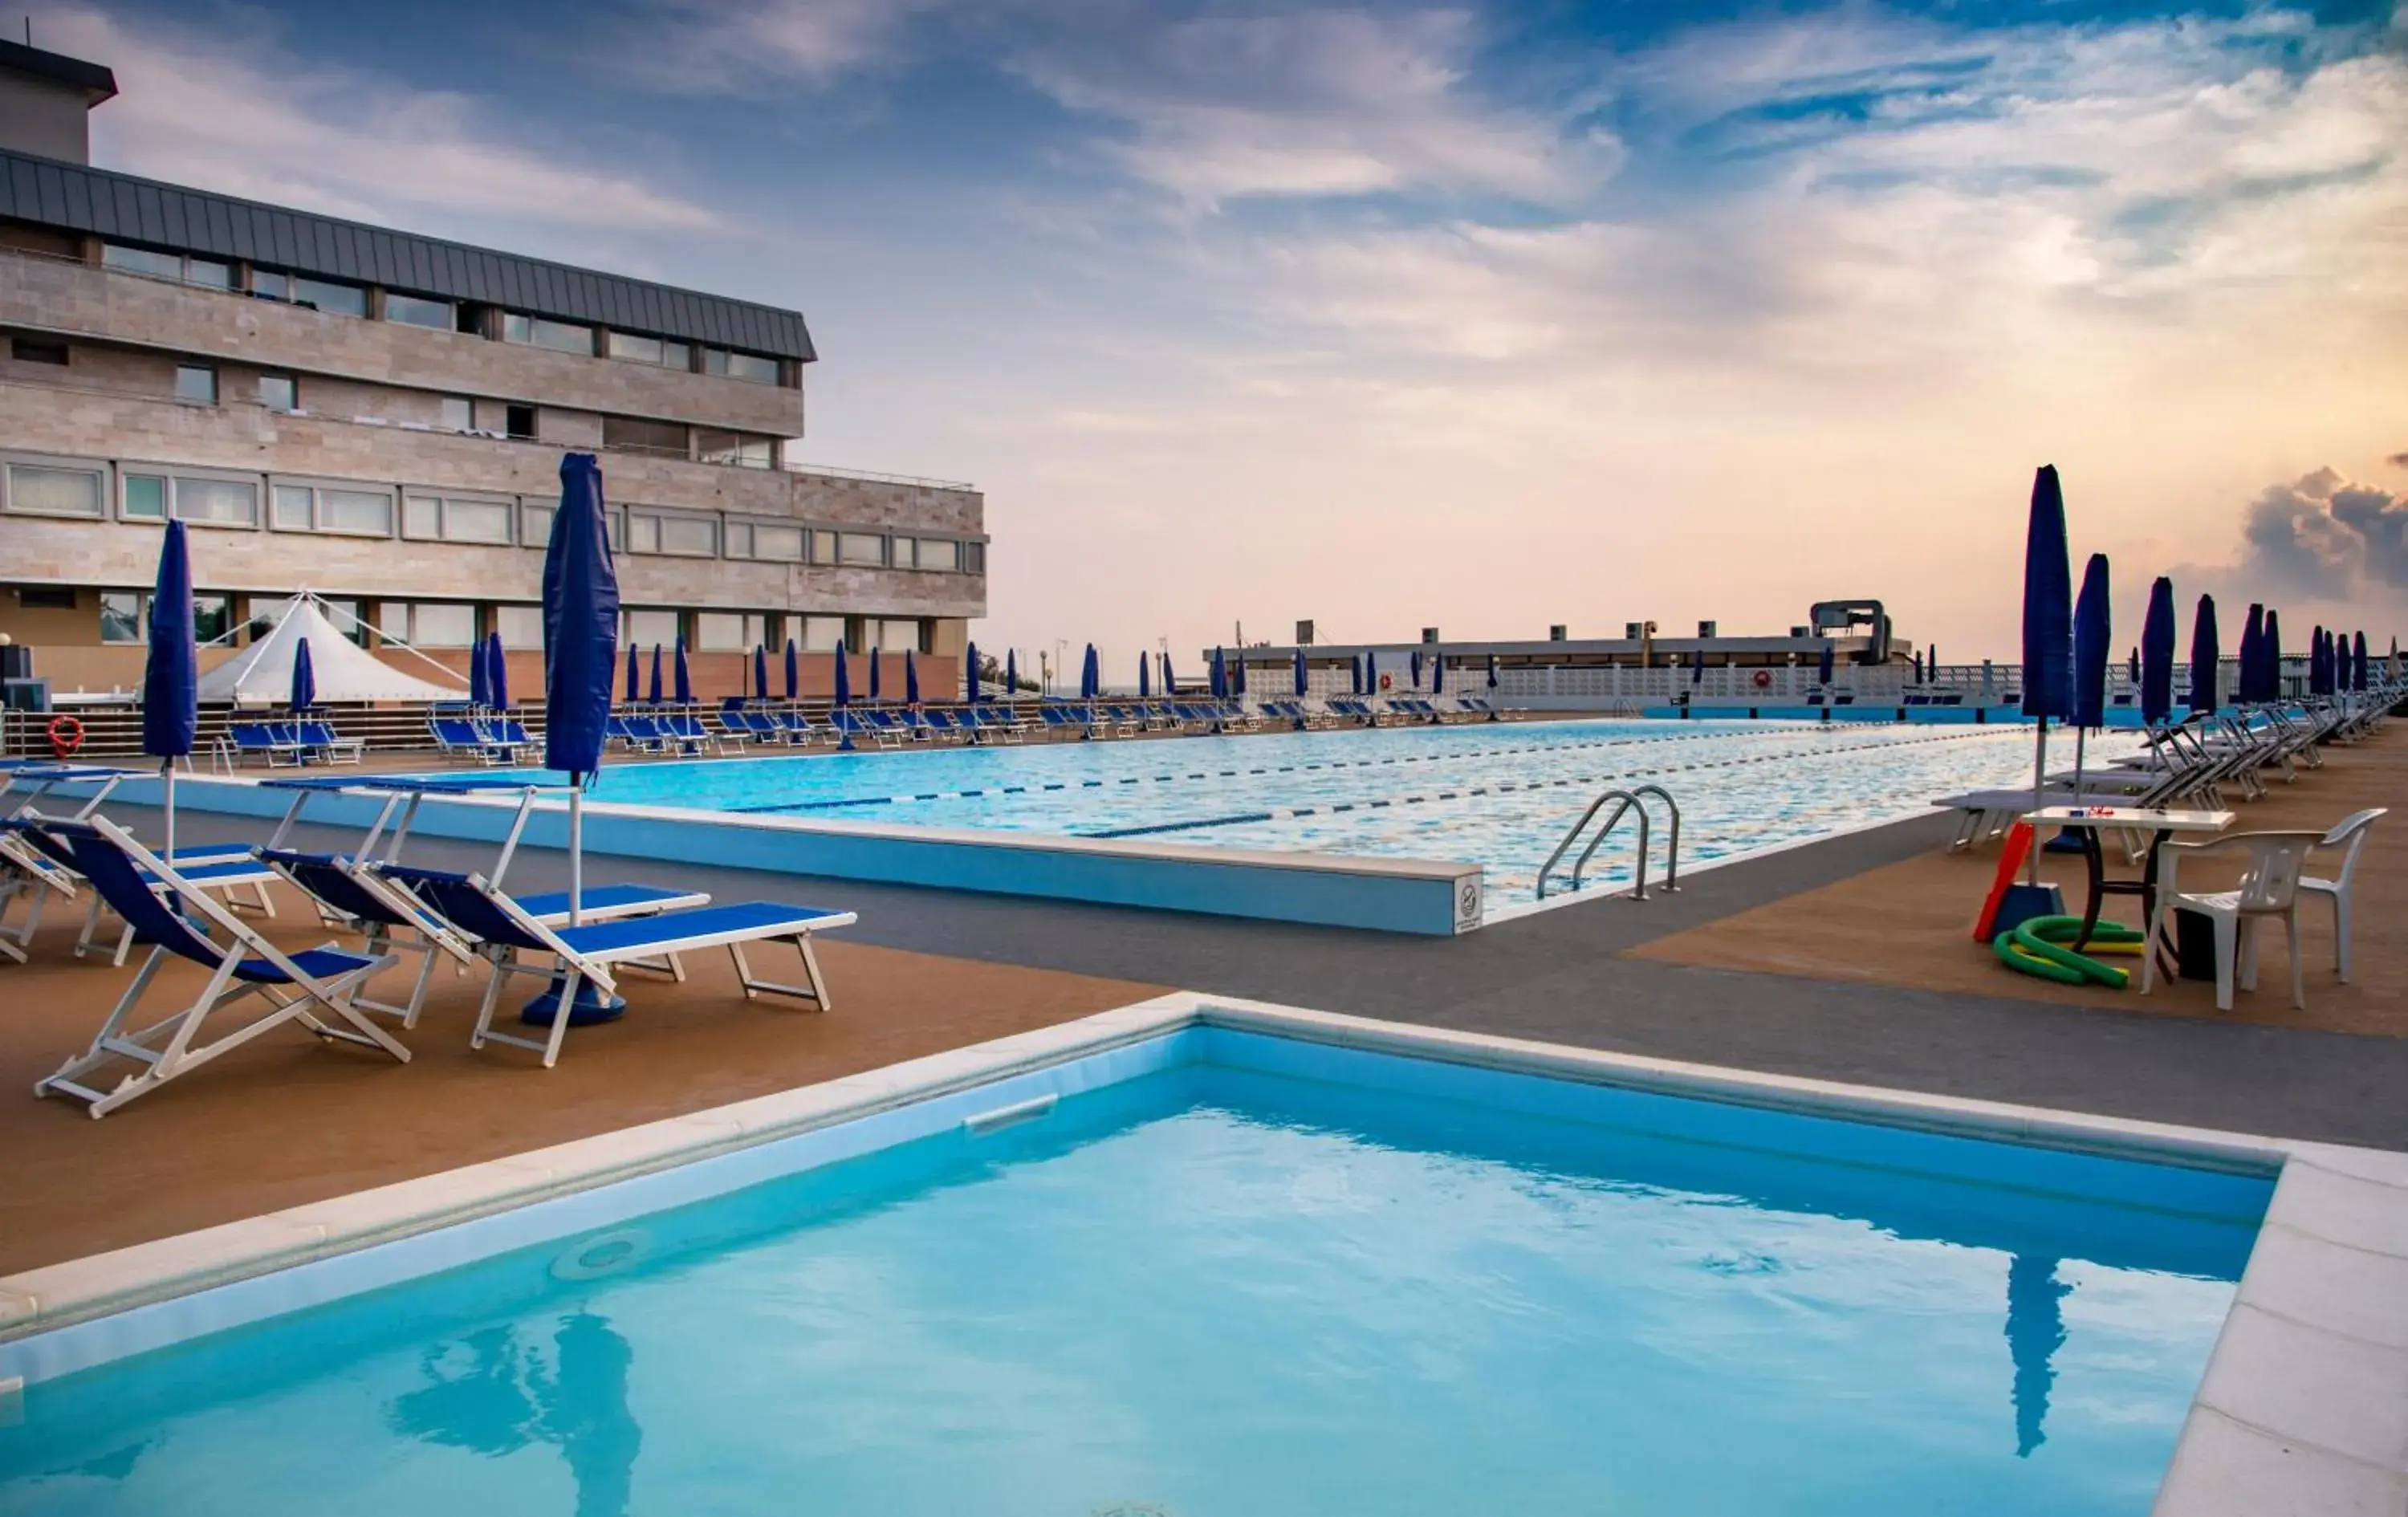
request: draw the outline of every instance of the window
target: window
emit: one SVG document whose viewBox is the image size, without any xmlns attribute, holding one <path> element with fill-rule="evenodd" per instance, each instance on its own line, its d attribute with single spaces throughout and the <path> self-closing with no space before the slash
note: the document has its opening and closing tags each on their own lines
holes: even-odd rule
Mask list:
<svg viewBox="0 0 2408 1517">
<path fill-rule="evenodd" d="M 65 366 L 70 362 L 68 346 L 64 342 L 26 338 L 13 338 L 10 346 L 12 358 L 19 362 Z"/>
<path fill-rule="evenodd" d="M 810 562 L 821 565 L 831 565 L 838 562 L 838 533 L 825 530 L 814 530 L 810 533 Z"/>
<path fill-rule="evenodd" d="M 838 534 L 837 562 L 843 565 L 882 565 L 885 563 L 885 539 L 880 536 L 852 532 Z"/>
<path fill-rule="evenodd" d="M 201 405 L 216 405 L 218 398 L 217 372 L 211 365 L 181 365 L 177 367 L 175 382 L 175 398 L 180 402 Z"/>
<path fill-rule="evenodd" d="M 143 595 L 139 592 L 124 591 L 121 592 L 104 592 L 99 595 L 100 638 L 104 644 L 138 644 L 145 640 L 142 609 Z"/>
<path fill-rule="evenodd" d="M 594 332 L 591 327 L 513 312 L 504 314 L 503 336 L 506 342 L 530 345 L 564 352 L 592 355 L 595 351 Z"/>
<path fill-rule="evenodd" d="M 414 494 L 404 497 L 402 529 L 404 537 L 461 542 L 506 545 L 511 542 L 512 504 L 503 501 Z"/>
<path fill-rule="evenodd" d="M 366 290 L 360 287 L 295 276 L 290 279 L 290 300 L 296 305 L 311 308 L 326 313 L 353 317 L 366 317 L 367 308 Z"/>
<path fill-rule="evenodd" d="M 105 471 L 99 465 L 10 463 L 6 467 L 6 509 L 15 514 L 97 519 L 105 512 Z"/>
<path fill-rule="evenodd" d="M 717 550 L 717 523 L 714 519 L 704 517 L 662 517 L 660 524 L 660 551 L 666 554 L 695 556 L 715 556 Z"/>
<path fill-rule="evenodd" d="M 916 620 L 888 619 L 868 622 L 865 630 L 873 637 L 873 645 L 890 652 L 907 650 L 919 651 L 921 623 Z"/>
<path fill-rule="evenodd" d="M 222 289 L 232 288 L 232 266 L 225 262 L 106 243 L 103 249 L 103 265 L 110 270 L 150 278 Z"/>
<path fill-rule="evenodd" d="M 774 441 L 768 437 L 704 429 L 697 433 L 697 456 L 701 462 L 724 465 L 768 468 L 774 465 Z"/>
<path fill-rule="evenodd" d="M 468 397 L 446 395 L 439 398 L 439 424 L 447 430 L 463 433 L 474 430 L 474 409 L 472 401 Z"/>
<path fill-rule="evenodd" d="M 119 513 L 122 520 L 164 522 L 167 515 L 167 479 L 162 476 L 136 474 L 122 474 L 122 497 Z"/>
<path fill-rule="evenodd" d="M 731 557 L 743 557 L 770 562 L 801 562 L 805 559 L 806 533 L 800 526 L 773 522 L 731 520 L 727 524 L 727 554 Z"/>
<path fill-rule="evenodd" d="M 982 543 L 969 542 L 962 544 L 963 569 L 966 573 L 983 575 L 986 570 L 986 545 Z"/>
<path fill-rule="evenodd" d="M 838 616 L 806 616 L 799 619 L 801 629 L 798 641 L 802 650 L 810 651 L 833 651 L 844 644 L 845 618 Z"/>
<path fill-rule="evenodd" d="M 270 411 L 292 412 L 299 410 L 296 381 L 290 375 L 263 374 L 258 379 L 258 395 L 260 404 Z"/>
<path fill-rule="evenodd" d="M 292 296 L 290 277 L 280 272 L 263 269 L 254 269 L 251 276 L 251 292 L 257 297 L 289 302 Z"/>
<path fill-rule="evenodd" d="M 523 546 L 539 548 L 548 547 L 556 508 L 551 505 L 529 501 L 521 505 L 520 539 Z"/>
<path fill-rule="evenodd" d="M 612 330 L 607 335 L 608 356 L 618 360 L 649 364 L 682 370 L 690 369 L 692 350 L 686 342 Z"/>
<path fill-rule="evenodd" d="M 306 487 L 278 485 L 272 488 L 270 523 L 278 531 L 309 531 L 313 525 L 313 492 Z"/>
<path fill-rule="evenodd" d="M 171 495 L 172 512 L 176 519 L 197 524 L 248 527 L 258 526 L 259 486 L 249 480 L 199 477 L 176 476 L 172 478 Z"/>
<path fill-rule="evenodd" d="M 625 535 L 625 552 L 656 554 L 660 552 L 660 518 L 648 515 L 635 515 L 628 518 Z"/>
<path fill-rule="evenodd" d="M 383 317 L 386 321 L 448 332 L 455 328 L 454 303 L 386 291 L 383 300 Z"/>
<path fill-rule="evenodd" d="M 537 651 L 544 647 L 542 609 L 538 605 L 499 605 L 494 608 L 494 628 L 508 648 Z"/>
<path fill-rule="evenodd" d="M 71 588 L 20 587 L 16 592 L 16 597 L 21 608 L 28 610 L 56 610 L 74 611 L 77 604 L 77 592 Z"/>
<path fill-rule="evenodd" d="M 603 445 L 606 449 L 634 451 L 681 458 L 689 457 L 689 429 L 683 424 L 645 419 L 606 415 L 603 419 Z"/>
<path fill-rule="evenodd" d="M 361 488 L 278 482 L 271 488 L 270 522 L 275 529 L 390 537 L 393 526 L 393 497 L 390 493 Z"/>
<path fill-rule="evenodd" d="M 409 608 L 410 641 L 421 648 L 470 647 L 476 640 L 475 608 L 466 603 L 412 603 Z"/>
<path fill-rule="evenodd" d="M 510 405 L 506 408 L 506 437 L 516 440 L 534 440 L 537 435 L 536 409 L 532 405 Z"/>
<path fill-rule="evenodd" d="M 941 572 L 958 572 L 961 567 L 960 556 L 961 543 L 950 540 L 922 538 L 916 540 L 916 565 L 920 570 Z"/>
<path fill-rule="evenodd" d="M 226 594 L 196 594 L 194 597 L 194 633 L 196 643 L 207 644 L 223 638 L 234 628 L 232 598 Z"/>
<path fill-rule="evenodd" d="M 777 359 L 706 347 L 703 351 L 705 372 L 754 382 L 774 385 L 780 383 L 780 365 Z"/>
<path fill-rule="evenodd" d="M 637 646 L 655 645 L 673 646 L 681 636 L 680 614 L 676 610 L 631 609 L 625 613 L 626 626 L 626 641 Z"/>
<path fill-rule="evenodd" d="M 753 645 L 753 639 L 748 637 L 746 628 L 747 618 L 739 613 L 704 611 L 696 614 L 696 648 L 706 651 L 748 651 Z"/>
</svg>

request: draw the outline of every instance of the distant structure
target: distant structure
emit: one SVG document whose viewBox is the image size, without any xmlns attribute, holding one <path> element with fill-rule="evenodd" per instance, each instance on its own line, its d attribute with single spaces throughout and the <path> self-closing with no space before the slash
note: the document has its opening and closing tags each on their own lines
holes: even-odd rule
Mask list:
<svg viewBox="0 0 2408 1517">
<path fill-rule="evenodd" d="M 630 642 L 690 645 L 703 696 L 739 690 L 753 645 L 801 644 L 805 689 L 825 692 L 836 647 L 922 654 L 921 679 L 939 691 L 955 683 L 968 621 L 985 614 L 988 551 L 982 494 L 968 484 L 810 468 L 786 453 L 805 426 L 803 369 L 818 356 L 800 313 L 91 168 L 87 115 L 118 93 L 108 67 L 17 43 L 0 42 L 0 624 L 58 691 L 133 684 L 161 522 L 179 518 L 194 525 L 201 637 L 236 642 L 302 587 L 322 594 L 366 647 L 403 639 L 463 668 L 468 645 L 489 631 L 530 661 L 540 649 L 539 575 L 564 450 L 596 451 L 603 464 Z M 534 663 L 513 672 L 518 690 L 540 689 Z"/>
</svg>

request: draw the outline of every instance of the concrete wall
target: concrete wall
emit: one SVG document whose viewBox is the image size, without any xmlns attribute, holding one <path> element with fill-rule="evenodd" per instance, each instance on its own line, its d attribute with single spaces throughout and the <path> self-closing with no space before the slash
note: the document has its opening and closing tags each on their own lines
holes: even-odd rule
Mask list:
<svg viewBox="0 0 2408 1517">
<path fill-rule="evenodd" d="M 11 69 L 0 69 L 0 147 L 79 165 L 89 163 L 88 102 L 84 88 L 36 77 Z"/>
</svg>

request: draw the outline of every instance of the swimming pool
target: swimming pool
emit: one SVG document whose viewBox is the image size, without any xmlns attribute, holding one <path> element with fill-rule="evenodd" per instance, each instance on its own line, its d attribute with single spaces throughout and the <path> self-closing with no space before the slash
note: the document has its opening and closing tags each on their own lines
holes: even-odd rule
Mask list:
<svg viewBox="0 0 2408 1517">
<path fill-rule="evenodd" d="M 1534 1511 L 2134 1513 L 2147 1511 L 2251 1250 L 2271 1186 L 2258 1175 L 2013 1144 L 1195 1024 L 760 1147 L 307 1267 L 339 1271 L 413 1249 L 452 1267 L 28 1386 L 17 1425 L 0 1428 L 0 1507 L 13 1512 L 539 1512 L 1249 1513 Z M 529 1245 L 479 1253 L 476 1232 Z"/>
<path fill-rule="evenodd" d="M 1928 812 L 1930 799 L 1955 792 L 2029 781 L 2031 728 L 1591 720 L 1195 737 L 1170 741 L 1072 743 L 610 765 L 591 794 L 596 801 L 767 816 L 1168 842 L 1221 848 L 1455 861 L 1481 865 L 1491 919 L 1537 905 L 1537 872 L 1590 800 L 1603 789 L 1654 782 L 1672 792 L 1682 809 L 1682 864 L 1687 868 Z M 1634 874 L 1635 831 L 1627 824 L 1587 871 L 1588 889 L 1627 886 Z M 2138 747 L 2135 737 L 2095 736 L 2090 751 L 2101 763 Z M 1654 875 L 1662 874 L 1660 811 Z M 1564 895 L 1560 876 L 1549 882 L 1549 900 Z"/>
</svg>

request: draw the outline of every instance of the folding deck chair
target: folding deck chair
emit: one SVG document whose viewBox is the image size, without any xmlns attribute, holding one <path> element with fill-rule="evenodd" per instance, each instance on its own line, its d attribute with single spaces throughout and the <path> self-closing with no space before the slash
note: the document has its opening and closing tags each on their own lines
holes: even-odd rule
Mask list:
<svg viewBox="0 0 2408 1517">
<path fill-rule="evenodd" d="M 853 924 L 856 914 L 761 900 L 554 928 L 479 875 L 387 865 L 374 866 L 379 873 L 402 884 L 464 936 L 476 941 L 492 972 L 470 1045 L 497 1041 L 542 1052 L 545 1067 L 555 1066 L 580 983 L 590 982 L 605 996 L 618 994 L 614 970 L 622 966 L 654 967 L 665 960 L 681 980 L 677 954 L 709 948 L 727 947 L 748 1000 L 764 992 L 806 1000 L 824 1011 L 831 1005 L 810 941 L 810 934 Z M 540 1040 L 497 1031 L 491 1025 L 503 985 L 513 975 L 560 981 L 548 1038 Z M 809 984 L 800 986 L 755 979 L 743 953 L 746 943 L 789 941 L 797 949 Z M 525 963 L 526 955 L 542 955 L 550 964 Z"/>
<path fill-rule="evenodd" d="M 64 1094 L 85 1101 L 95 1119 L 177 1077 L 282 1024 L 294 1021 L 319 1038 L 375 1048 L 406 1064 L 409 1052 L 363 1015 L 351 1001 L 365 980 L 396 962 L 393 956 L 352 952 L 333 944 L 286 954 L 115 823 L 97 817 L 85 822 L 35 817 L 9 824 L 23 833 L 36 830 L 69 852 L 75 869 L 153 949 L 88 1049 L 36 1085 L 36 1095 Z M 126 1031 L 131 1016 L 170 957 L 184 958 L 212 970 L 207 986 L 192 1004 L 137 1030 Z M 195 1041 L 211 1016 L 253 995 L 265 998 L 272 1009 L 204 1044 Z M 140 1066 L 106 1092 L 85 1081 L 93 1072 L 121 1060 Z M 161 897 L 162 890 L 177 898 L 173 907 Z"/>
</svg>

